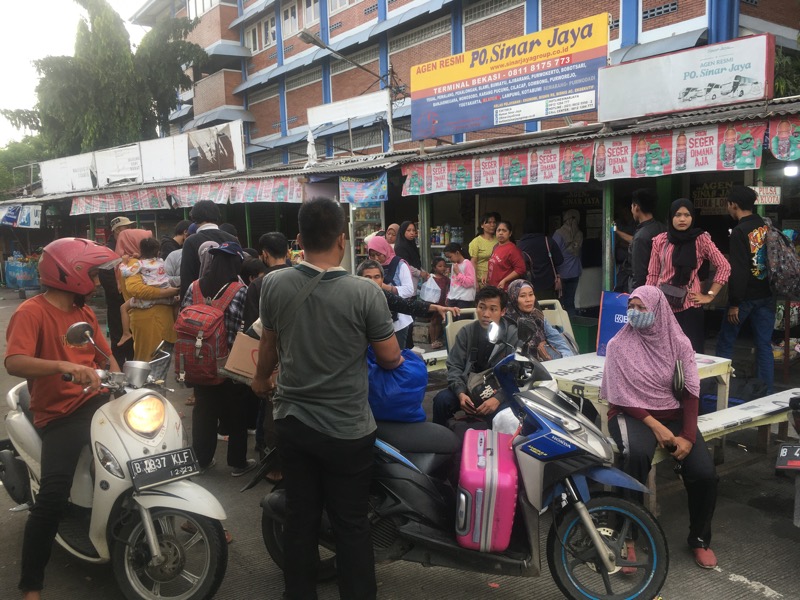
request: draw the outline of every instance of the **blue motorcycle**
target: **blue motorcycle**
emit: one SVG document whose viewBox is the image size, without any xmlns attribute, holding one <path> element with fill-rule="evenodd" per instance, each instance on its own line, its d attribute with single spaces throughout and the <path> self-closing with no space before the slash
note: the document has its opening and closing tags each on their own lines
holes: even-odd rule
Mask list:
<svg viewBox="0 0 800 600">
<path fill-rule="evenodd" d="M 519 473 L 519 489 L 510 545 L 502 552 L 485 552 L 464 548 L 456 542 L 456 531 L 460 517 L 457 479 L 461 441 L 451 430 L 432 423 L 379 423 L 375 451 L 375 471 L 370 498 L 370 516 L 376 563 L 402 560 L 432 566 L 510 576 L 533 577 L 541 575 L 540 524 L 547 509 L 553 513 L 545 547 L 550 572 L 565 597 L 573 599 L 597 599 L 656 598 L 667 577 L 669 557 L 665 535 L 654 517 L 641 504 L 602 491 L 608 488 L 647 492 L 647 487 L 611 465 L 614 457 L 612 444 L 570 398 L 540 383 L 552 379 L 541 364 L 516 352 L 505 358 L 492 370 L 497 383 L 511 403 L 513 414 L 519 421 L 519 430 L 512 443 Z M 269 554 L 280 568 L 284 565 L 283 526 L 286 510 L 286 494 L 280 483 L 262 499 L 262 535 Z M 320 529 L 320 561 L 316 575 L 320 581 L 336 576 L 336 549 L 333 530 L 325 514 Z M 244 489 L 251 488 L 275 467 L 273 455 L 266 455 L 256 476 Z M 490 327 L 490 340 L 497 344 L 497 331 Z"/>
</svg>

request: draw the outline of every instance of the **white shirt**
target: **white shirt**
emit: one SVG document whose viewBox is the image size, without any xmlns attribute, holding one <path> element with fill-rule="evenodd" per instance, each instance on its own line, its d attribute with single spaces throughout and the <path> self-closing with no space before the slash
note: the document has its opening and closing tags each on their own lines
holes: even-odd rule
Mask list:
<svg viewBox="0 0 800 600">
<path fill-rule="evenodd" d="M 392 284 L 397 288 L 397 295 L 402 298 L 410 298 L 414 296 L 416 291 L 413 284 L 411 273 L 407 264 L 404 260 L 398 264 Z M 398 331 L 403 329 L 414 322 L 414 317 L 399 312 L 397 320 L 393 322 L 394 330 Z"/>
</svg>

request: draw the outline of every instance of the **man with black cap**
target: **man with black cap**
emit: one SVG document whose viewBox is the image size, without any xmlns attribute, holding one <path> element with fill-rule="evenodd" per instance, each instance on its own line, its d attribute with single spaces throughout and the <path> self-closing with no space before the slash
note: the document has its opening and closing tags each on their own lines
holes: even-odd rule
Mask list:
<svg viewBox="0 0 800 600">
<path fill-rule="evenodd" d="M 170 236 L 166 235 L 162 236 L 160 243 L 160 258 L 165 260 L 171 252 L 181 249 L 188 235 L 188 230 L 192 222 L 188 220 L 180 220 L 176 226 L 174 232 L 174 236 Z"/>
<path fill-rule="evenodd" d="M 239 242 L 235 237 L 218 229 L 221 216 L 218 206 L 210 200 L 204 200 L 196 203 L 190 213 L 190 218 L 197 226 L 197 233 L 187 238 L 184 243 L 182 250 L 180 278 L 180 297 L 183 299 L 190 284 L 199 277 L 200 265 L 199 248 L 204 242 L 213 241 L 219 244 L 226 242 Z"/>
</svg>

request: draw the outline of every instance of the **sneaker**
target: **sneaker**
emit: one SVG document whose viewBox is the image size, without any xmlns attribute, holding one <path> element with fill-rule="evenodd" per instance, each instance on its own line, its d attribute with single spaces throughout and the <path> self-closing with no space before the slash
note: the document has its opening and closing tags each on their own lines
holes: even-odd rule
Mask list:
<svg viewBox="0 0 800 600">
<path fill-rule="evenodd" d="M 697 565 L 705 569 L 714 569 L 718 563 L 717 559 L 713 551 L 709 548 L 704 548 L 693 548 L 692 551 Z"/>
<path fill-rule="evenodd" d="M 256 434 L 256 429 L 249 429 L 247 430 L 248 436 L 255 436 Z"/>
<path fill-rule="evenodd" d="M 204 467 L 200 466 L 199 474 L 201 475 L 205 474 L 208 470 L 213 468 L 216 464 L 216 460 L 212 458 L 212 460 L 209 464 Z"/>
<path fill-rule="evenodd" d="M 243 475 L 252 470 L 256 467 L 257 463 L 254 459 L 247 459 L 246 464 L 244 467 L 232 469 L 231 474 L 234 477 L 238 477 Z"/>
<path fill-rule="evenodd" d="M 229 436 L 227 435 L 217 434 L 217 437 L 218 441 L 228 442 L 229 438 Z"/>
</svg>

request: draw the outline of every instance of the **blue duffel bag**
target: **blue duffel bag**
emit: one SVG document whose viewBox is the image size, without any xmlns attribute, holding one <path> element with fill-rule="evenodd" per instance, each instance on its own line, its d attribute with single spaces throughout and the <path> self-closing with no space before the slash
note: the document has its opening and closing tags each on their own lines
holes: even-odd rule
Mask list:
<svg viewBox="0 0 800 600">
<path fill-rule="evenodd" d="M 377 364 L 373 350 L 368 348 L 367 359 L 369 370 L 369 401 L 375 420 L 380 421 L 407 422 L 424 422 L 426 417 L 422 404 L 428 381 L 427 367 L 424 361 L 412 351 L 407 349 L 402 351 L 404 363 L 394 370 L 385 370 Z"/>
</svg>

